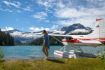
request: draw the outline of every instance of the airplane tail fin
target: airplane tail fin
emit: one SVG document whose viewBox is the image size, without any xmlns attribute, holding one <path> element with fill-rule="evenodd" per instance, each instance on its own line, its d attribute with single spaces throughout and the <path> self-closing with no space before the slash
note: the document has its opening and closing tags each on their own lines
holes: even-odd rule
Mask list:
<svg viewBox="0 0 105 70">
<path fill-rule="evenodd" d="M 103 19 L 96 19 L 96 26 L 94 26 L 98 29 L 99 33 L 99 38 L 105 38 L 105 20 Z"/>
<path fill-rule="evenodd" d="M 93 37 L 97 38 L 101 39 L 99 38 L 104 38 L 105 40 L 105 20 L 100 18 L 98 19 L 96 19 L 96 23 L 94 29 L 93 30 L 93 34 L 92 32 Z"/>
</svg>

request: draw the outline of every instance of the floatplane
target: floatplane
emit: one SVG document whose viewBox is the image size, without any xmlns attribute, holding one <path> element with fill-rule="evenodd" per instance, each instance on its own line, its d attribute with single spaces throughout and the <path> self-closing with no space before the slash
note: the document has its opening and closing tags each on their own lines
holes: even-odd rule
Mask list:
<svg viewBox="0 0 105 70">
<path fill-rule="evenodd" d="M 69 58 L 73 58 L 71 57 L 76 58 L 76 54 L 73 54 L 76 52 L 73 50 L 71 50 L 68 52 L 65 51 L 65 48 L 69 46 L 75 47 L 76 46 L 80 48 L 80 46 L 83 46 L 81 45 L 85 46 L 89 46 L 96 47 L 100 45 L 105 44 L 105 20 L 100 18 L 98 19 L 96 19 L 96 23 L 94 29 L 93 27 L 93 32 L 87 35 L 68 35 L 54 34 L 48 34 L 53 37 L 58 37 L 56 36 L 60 37 L 64 37 L 64 40 L 63 38 L 61 42 L 63 43 L 63 46 L 64 44 L 63 48 L 61 48 L 60 50 L 56 50 L 55 49 L 54 54 L 60 57 L 64 57 L 67 56 Z M 62 49 L 64 50 L 62 51 L 61 52 Z M 81 48 L 80 50 L 82 51 Z"/>
</svg>

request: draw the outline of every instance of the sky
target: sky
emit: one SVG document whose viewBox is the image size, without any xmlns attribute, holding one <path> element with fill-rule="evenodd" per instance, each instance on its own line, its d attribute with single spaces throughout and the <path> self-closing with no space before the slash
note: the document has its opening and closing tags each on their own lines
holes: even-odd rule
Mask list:
<svg viewBox="0 0 105 70">
<path fill-rule="evenodd" d="M 105 18 L 105 0 L 0 0 L 0 28 L 14 29 L 19 29 L 25 31 L 39 31 L 44 29 L 49 30 L 55 30 L 59 29 L 64 26 L 68 26 L 73 24 L 75 23 L 79 23 L 85 25 L 83 26 L 93 27 L 96 21 L 96 18 Z"/>
</svg>

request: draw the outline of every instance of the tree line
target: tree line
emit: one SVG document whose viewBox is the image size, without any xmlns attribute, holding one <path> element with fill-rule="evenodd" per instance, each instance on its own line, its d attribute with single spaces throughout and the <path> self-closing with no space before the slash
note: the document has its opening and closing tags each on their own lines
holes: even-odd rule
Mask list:
<svg viewBox="0 0 105 70">
<path fill-rule="evenodd" d="M 10 46 L 14 45 L 14 38 L 8 33 L 2 32 L 0 28 L 0 46 Z"/>
</svg>

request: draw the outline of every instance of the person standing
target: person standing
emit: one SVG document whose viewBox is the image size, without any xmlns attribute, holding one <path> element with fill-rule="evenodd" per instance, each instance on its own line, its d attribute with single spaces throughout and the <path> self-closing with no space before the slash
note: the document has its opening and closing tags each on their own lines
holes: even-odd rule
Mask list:
<svg viewBox="0 0 105 70">
<path fill-rule="evenodd" d="M 43 35 L 44 33 L 43 40 L 43 50 L 42 48 L 44 55 L 45 53 L 46 57 L 47 59 L 48 57 L 49 52 L 48 54 L 49 46 L 49 36 L 47 31 L 45 30 L 43 30 Z"/>
</svg>

